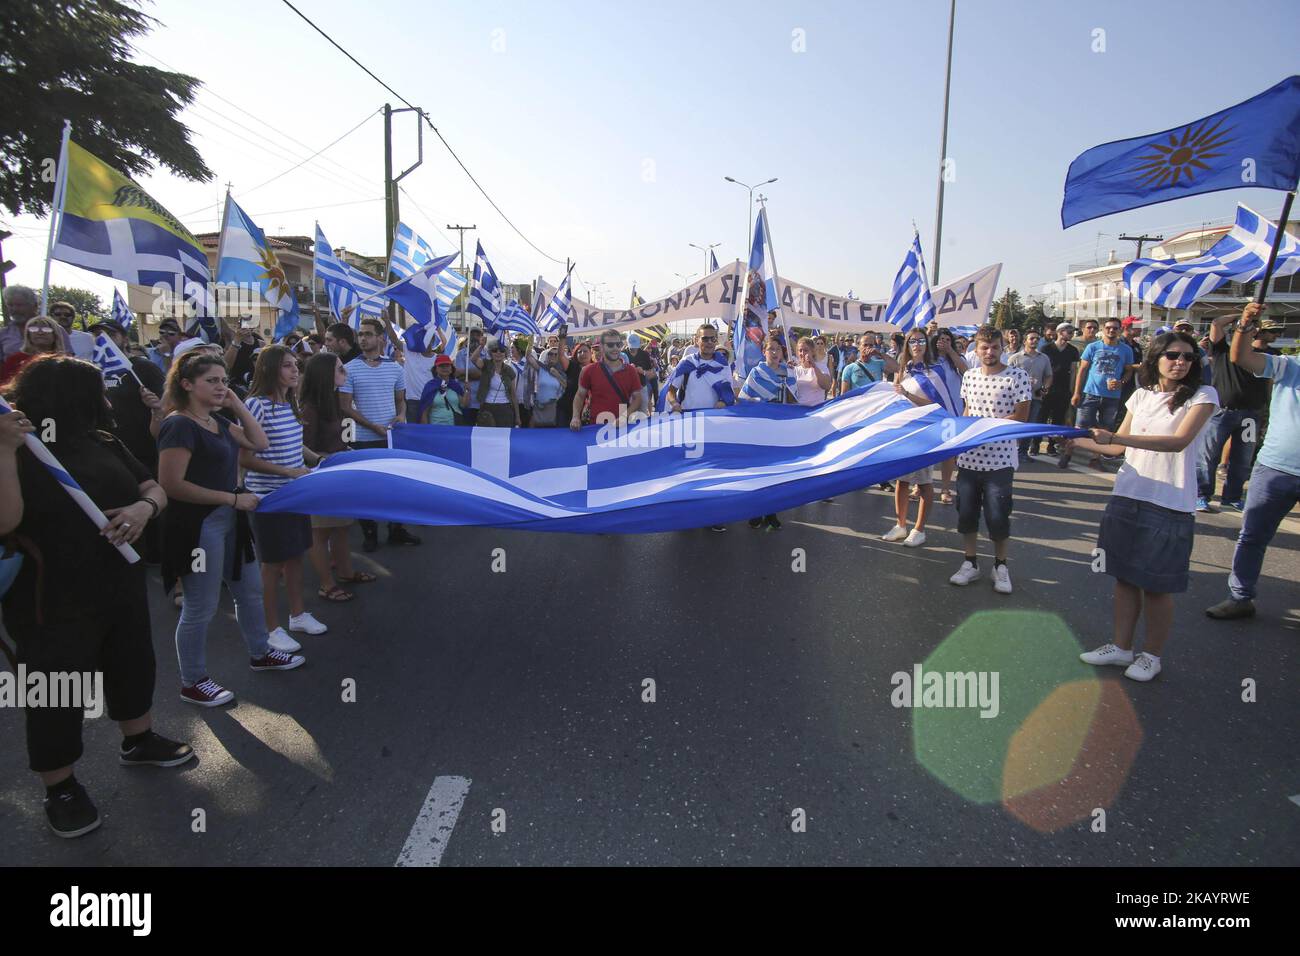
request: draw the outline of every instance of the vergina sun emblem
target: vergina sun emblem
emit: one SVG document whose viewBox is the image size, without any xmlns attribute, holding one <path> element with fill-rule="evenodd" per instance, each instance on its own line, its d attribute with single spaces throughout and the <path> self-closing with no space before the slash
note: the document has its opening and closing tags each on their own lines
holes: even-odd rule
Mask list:
<svg viewBox="0 0 1300 956">
<path fill-rule="evenodd" d="M 1222 147 L 1230 141 L 1231 127 L 1220 130 L 1221 119 L 1211 124 L 1207 121 L 1184 128 L 1180 134 L 1176 131 L 1170 134 L 1167 142 L 1152 142 L 1147 145 L 1152 152 L 1139 157 L 1141 162 L 1134 171 L 1140 173 L 1137 182 L 1140 186 L 1160 187 L 1177 184 L 1181 179 L 1190 183 L 1199 171 L 1213 168 L 1204 161 L 1226 155 Z"/>
</svg>

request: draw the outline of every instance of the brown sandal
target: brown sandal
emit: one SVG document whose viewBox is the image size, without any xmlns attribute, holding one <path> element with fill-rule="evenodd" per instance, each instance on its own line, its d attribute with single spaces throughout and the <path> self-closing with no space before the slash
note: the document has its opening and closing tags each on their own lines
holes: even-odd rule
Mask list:
<svg viewBox="0 0 1300 956">
<path fill-rule="evenodd" d="M 336 576 L 337 581 L 343 583 L 370 583 L 377 580 L 376 576 L 367 572 L 361 571 L 356 571 L 353 575 L 346 577 L 340 576 Z"/>
<path fill-rule="evenodd" d="M 318 596 L 327 601 L 338 603 L 343 603 L 352 600 L 355 596 L 351 593 L 346 591 L 337 585 L 328 589 L 322 588 L 318 588 Z"/>
</svg>

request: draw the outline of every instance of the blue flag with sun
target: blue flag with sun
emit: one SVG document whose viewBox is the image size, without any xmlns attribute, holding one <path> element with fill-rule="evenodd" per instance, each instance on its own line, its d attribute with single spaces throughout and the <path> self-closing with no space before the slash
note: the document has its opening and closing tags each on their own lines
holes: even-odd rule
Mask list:
<svg viewBox="0 0 1300 956">
<path fill-rule="evenodd" d="M 1292 76 L 1250 99 L 1212 115 L 1166 131 L 1105 144 L 1087 150 L 1073 161 L 1067 174 L 1061 215 L 1064 228 L 1112 213 L 1202 193 L 1247 187 L 1293 190 L 1300 179 L 1300 76 Z"/>
<path fill-rule="evenodd" d="M 256 287 L 265 301 L 279 311 L 274 333 L 275 338 L 282 338 L 298 326 L 300 319 L 299 308 L 294 287 L 288 280 L 284 270 L 262 231 L 228 194 L 221 237 L 217 279 L 218 283 L 236 283 L 244 287 Z"/>
</svg>

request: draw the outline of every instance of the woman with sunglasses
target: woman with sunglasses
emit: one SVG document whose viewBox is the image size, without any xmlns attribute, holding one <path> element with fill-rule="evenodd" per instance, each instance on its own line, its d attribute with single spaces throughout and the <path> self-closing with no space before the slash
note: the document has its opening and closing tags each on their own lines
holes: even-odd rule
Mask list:
<svg viewBox="0 0 1300 956">
<path fill-rule="evenodd" d="M 1093 427 L 1091 438 L 1066 443 L 1101 455 L 1126 455 L 1100 526 L 1098 544 L 1105 571 L 1115 577 L 1114 641 L 1080 656 L 1088 664 L 1126 666 L 1126 677 L 1147 682 L 1161 672 L 1161 652 L 1171 630 L 1174 607 L 1173 595 L 1188 590 L 1197 490 L 1195 451 L 1201 434 L 1219 405 L 1216 390 L 1203 384 L 1194 338 L 1184 333 L 1172 332 L 1157 337 L 1138 372 L 1140 386 L 1127 400 L 1125 417 L 1117 433 Z M 1134 657 L 1133 647 L 1137 623 L 1145 610 L 1147 640 L 1143 652 Z"/>
<path fill-rule="evenodd" d="M 957 405 L 954 395 L 960 396 L 960 383 L 952 392 L 947 378 L 943 375 L 940 360 L 933 350 L 933 342 L 941 340 L 938 334 L 933 341 L 928 339 L 923 329 L 917 328 L 908 333 L 904 341 L 904 353 L 899 359 L 900 372 L 894 389 L 918 406 L 937 404 L 954 413 Z M 905 547 L 920 547 L 926 540 L 925 527 L 929 510 L 933 503 L 933 477 L 930 465 L 896 479 L 895 492 L 896 525 L 881 538 L 888 542 L 902 541 Z M 910 500 L 919 500 L 917 522 L 910 532 L 907 526 Z"/>
<path fill-rule="evenodd" d="M 22 367 L 39 355 L 48 354 L 56 354 L 62 351 L 60 335 L 54 321 L 45 316 L 36 316 L 28 321 L 24 329 L 21 350 L 7 357 L 0 368 L 0 385 L 6 384 L 15 378 Z"/>
</svg>

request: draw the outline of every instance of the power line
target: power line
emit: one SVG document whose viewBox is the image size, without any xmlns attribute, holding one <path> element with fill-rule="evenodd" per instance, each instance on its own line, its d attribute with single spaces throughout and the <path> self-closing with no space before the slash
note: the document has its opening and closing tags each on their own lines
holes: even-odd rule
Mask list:
<svg viewBox="0 0 1300 956">
<path fill-rule="evenodd" d="M 420 113 L 423 119 L 478 190 L 511 229 L 533 249 L 549 261 L 559 264 L 565 262 L 548 254 L 529 239 L 513 222 L 490 196 L 469 170 L 435 125 L 426 114 Z M 395 97 L 411 109 L 419 109 L 408 100 L 386 83 L 339 44 L 302 12 L 289 0 L 282 0 L 290 9 L 350 60 Z"/>
<path fill-rule="evenodd" d="M 244 196 L 273 182 L 313 160 L 322 153 L 331 148 L 355 132 L 377 115 L 378 110 L 367 115 L 362 121 L 334 140 L 294 166 L 247 190 L 241 191 L 239 195 Z"/>
</svg>

